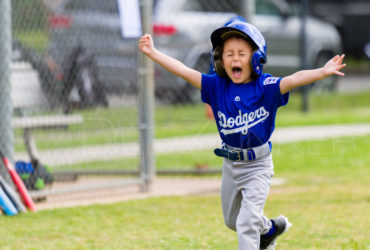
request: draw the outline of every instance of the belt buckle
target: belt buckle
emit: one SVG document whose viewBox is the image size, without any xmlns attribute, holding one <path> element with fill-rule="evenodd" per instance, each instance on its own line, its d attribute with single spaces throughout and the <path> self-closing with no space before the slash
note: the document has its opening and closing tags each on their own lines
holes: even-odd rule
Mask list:
<svg viewBox="0 0 370 250">
<path fill-rule="evenodd" d="M 241 153 L 243 152 L 239 151 L 236 151 L 238 158 L 236 161 L 241 161 Z"/>
<path fill-rule="evenodd" d="M 236 159 L 233 160 L 235 161 L 241 161 L 242 160 L 241 156 L 242 152 L 241 151 L 231 150 L 230 149 L 229 154 L 232 153 L 234 155 L 236 155 Z"/>
</svg>

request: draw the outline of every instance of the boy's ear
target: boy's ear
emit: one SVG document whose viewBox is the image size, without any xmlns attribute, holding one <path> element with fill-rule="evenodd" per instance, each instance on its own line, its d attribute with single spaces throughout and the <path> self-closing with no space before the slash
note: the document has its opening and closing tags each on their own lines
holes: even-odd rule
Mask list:
<svg viewBox="0 0 370 250">
<path fill-rule="evenodd" d="M 213 65 L 217 74 L 222 77 L 224 78 L 228 78 L 228 77 L 224 68 L 224 64 L 222 58 L 222 50 L 218 48 L 216 48 L 213 52 Z"/>
</svg>

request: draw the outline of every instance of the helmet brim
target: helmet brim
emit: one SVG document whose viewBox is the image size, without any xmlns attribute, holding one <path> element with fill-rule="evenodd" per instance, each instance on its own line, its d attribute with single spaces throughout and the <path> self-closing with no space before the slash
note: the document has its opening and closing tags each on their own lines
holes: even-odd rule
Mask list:
<svg viewBox="0 0 370 250">
<path fill-rule="evenodd" d="M 215 30 L 211 35 L 211 41 L 213 48 L 214 49 L 223 45 L 224 41 L 225 41 L 231 37 L 239 37 L 244 39 L 245 40 L 253 43 L 253 45 L 257 46 L 250 38 L 249 36 L 237 29 L 232 27 L 222 27 L 220 28 Z"/>
</svg>

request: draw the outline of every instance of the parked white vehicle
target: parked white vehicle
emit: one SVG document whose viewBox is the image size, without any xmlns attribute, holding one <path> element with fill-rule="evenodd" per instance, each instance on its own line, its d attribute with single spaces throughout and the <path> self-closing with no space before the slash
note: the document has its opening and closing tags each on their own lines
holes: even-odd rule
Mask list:
<svg viewBox="0 0 370 250">
<path fill-rule="evenodd" d="M 189 66 L 194 67 L 206 72 L 209 64 L 211 45 L 209 37 L 213 30 L 221 26 L 233 17 L 242 7 L 243 1 L 237 0 L 228 0 L 224 1 L 212 0 L 205 1 L 199 0 L 177 0 L 176 2 L 169 0 L 158 0 L 155 14 L 155 22 L 166 27 L 174 27 L 168 30 L 177 30 L 171 35 L 155 37 L 156 46 L 170 55 L 179 59 Z M 280 76 L 286 76 L 300 69 L 301 65 L 300 39 L 301 33 L 301 18 L 288 3 L 283 0 L 258 0 L 255 7 L 254 24 L 265 37 L 267 44 L 267 61 L 265 72 Z M 334 26 L 309 16 L 307 20 L 307 66 L 311 68 L 320 66 L 333 56 L 341 52 L 341 40 L 339 34 Z M 336 77 L 326 79 L 326 83 L 316 85 L 330 90 L 335 88 Z"/>
<path fill-rule="evenodd" d="M 75 47 L 81 45 L 88 52 L 95 53 L 99 78 L 108 94 L 116 94 L 127 92 L 136 91 L 137 39 L 124 39 L 121 35 L 117 0 L 66 0 L 51 17 L 50 26 L 51 41 L 49 51 L 50 58 L 56 63 L 51 65 L 62 65 L 63 58 Z M 157 48 L 184 63 L 203 72 L 207 72 L 209 68 L 211 46 L 210 35 L 213 30 L 223 25 L 231 18 L 235 16 L 241 8 L 242 0 L 154 0 L 153 29 L 153 37 Z M 300 39 L 301 19 L 284 0 L 257 0 L 254 23 L 262 32 L 267 42 L 267 63 L 265 72 L 282 76 L 290 74 L 300 69 Z M 341 41 L 338 33 L 332 25 L 310 17 L 307 21 L 308 48 L 307 53 L 309 67 L 317 67 L 334 55 L 341 52 Z M 156 67 L 155 76 L 157 97 L 175 102 L 198 100 L 197 91 L 183 80 L 172 75 L 165 71 L 160 67 Z M 335 77 L 326 79 L 327 83 L 323 85 L 329 88 L 335 88 Z"/>
</svg>

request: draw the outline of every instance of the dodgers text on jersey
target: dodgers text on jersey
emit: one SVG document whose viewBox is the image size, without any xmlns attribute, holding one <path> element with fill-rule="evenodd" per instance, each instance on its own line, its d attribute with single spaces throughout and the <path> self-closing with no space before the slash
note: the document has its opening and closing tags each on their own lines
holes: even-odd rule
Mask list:
<svg viewBox="0 0 370 250">
<path fill-rule="evenodd" d="M 225 114 L 218 110 L 219 125 L 222 129 L 219 131 L 225 135 L 237 133 L 241 132 L 244 136 L 248 133 L 248 129 L 266 120 L 269 115 L 269 113 L 262 105 L 261 107 L 252 112 L 242 114 L 241 110 L 239 110 L 239 114 L 235 117 L 231 117 L 227 118 Z"/>
</svg>

